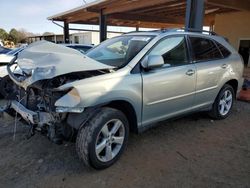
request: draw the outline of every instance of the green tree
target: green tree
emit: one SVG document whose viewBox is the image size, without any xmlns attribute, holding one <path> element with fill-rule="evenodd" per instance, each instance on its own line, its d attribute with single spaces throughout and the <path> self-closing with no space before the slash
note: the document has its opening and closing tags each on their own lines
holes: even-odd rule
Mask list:
<svg viewBox="0 0 250 188">
<path fill-rule="evenodd" d="M 27 41 L 27 37 L 31 36 L 32 34 L 28 32 L 24 29 L 19 29 L 18 32 L 18 42 L 22 43 L 26 43 Z"/>
<path fill-rule="evenodd" d="M 12 41 L 16 44 L 18 41 L 19 43 L 19 34 L 17 30 L 13 28 L 13 29 L 10 30 L 9 34 L 9 38 L 8 39 Z"/>
<path fill-rule="evenodd" d="M 8 34 L 4 29 L 0 28 L 0 39 L 3 40 L 7 40 L 8 38 Z"/>
</svg>

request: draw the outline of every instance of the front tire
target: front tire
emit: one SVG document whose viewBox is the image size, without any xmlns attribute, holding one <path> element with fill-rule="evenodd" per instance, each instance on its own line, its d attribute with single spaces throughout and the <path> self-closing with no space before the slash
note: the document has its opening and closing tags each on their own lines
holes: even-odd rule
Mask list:
<svg viewBox="0 0 250 188">
<path fill-rule="evenodd" d="M 96 169 L 105 169 L 113 164 L 117 161 L 124 150 L 127 144 L 129 133 L 129 126 L 128 121 L 126 117 L 123 113 L 118 110 L 107 107 L 103 108 L 82 127 L 79 131 L 77 137 L 76 143 L 76 147 L 79 158 L 83 161 L 86 166 L 90 166 Z"/>
<path fill-rule="evenodd" d="M 210 116 L 215 119 L 219 119 L 218 120 L 227 118 L 230 114 L 235 100 L 235 94 L 234 90 L 231 85 L 225 84 L 223 87 L 216 98 L 211 111 L 209 113 Z"/>
</svg>

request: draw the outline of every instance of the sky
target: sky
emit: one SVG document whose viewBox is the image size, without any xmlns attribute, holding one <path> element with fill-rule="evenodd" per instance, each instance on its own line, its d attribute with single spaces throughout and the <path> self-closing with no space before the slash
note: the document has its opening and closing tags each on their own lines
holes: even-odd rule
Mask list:
<svg viewBox="0 0 250 188">
<path fill-rule="evenodd" d="M 4 29 L 8 32 L 13 28 L 20 29 L 24 29 L 29 32 L 37 34 L 42 34 L 45 32 L 52 32 L 56 34 L 63 34 L 63 29 L 46 19 L 50 16 L 81 6 L 85 4 L 85 2 L 89 3 L 95 0 L 0 0 L 0 28 Z M 108 31 L 114 31 L 127 32 L 135 30 L 135 28 L 115 27 L 108 27 Z M 71 24 L 70 27 L 75 28 L 92 29 L 97 30 L 100 28 L 97 26 L 93 26 L 85 25 L 85 26 L 77 24 Z M 146 28 L 142 30 L 147 30 Z"/>
<path fill-rule="evenodd" d="M 52 23 L 51 21 L 47 20 L 47 17 L 51 16 L 56 14 L 79 6 L 84 5 L 84 0 L 1 0 L 0 5 L 0 28 L 4 28 L 8 33 L 11 28 L 24 29 L 30 32 L 36 33 L 37 34 L 41 34 L 45 32 L 53 32 L 57 34 L 63 33 L 62 28 Z M 71 27 L 78 28 L 98 29 L 98 27 L 92 26 L 87 26 L 71 25 Z M 124 31 L 124 28 L 116 28 L 112 27 L 111 30 L 120 31 Z M 94 0 L 85 0 L 85 2 L 90 2 Z"/>
</svg>

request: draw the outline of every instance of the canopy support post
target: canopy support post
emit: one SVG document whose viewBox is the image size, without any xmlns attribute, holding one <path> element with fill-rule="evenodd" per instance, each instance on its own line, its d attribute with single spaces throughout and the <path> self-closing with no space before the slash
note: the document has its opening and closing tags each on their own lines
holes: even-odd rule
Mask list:
<svg viewBox="0 0 250 188">
<path fill-rule="evenodd" d="M 205 0 L 187 0 L 186 14 L 185 27 L 186 30 L 190 29 L 200 31 L 204 30 L 203 29 L 203 24 L 205 9 Z"/>
<path fill-rule="evenodd" d="M 100 13 L 99 19 L 100 35 L 100 42 L 102 42 L 106 40 L 107 38 L 107 16 L 103 14 L 103 10 L 101 10 Z"/>
</svg>

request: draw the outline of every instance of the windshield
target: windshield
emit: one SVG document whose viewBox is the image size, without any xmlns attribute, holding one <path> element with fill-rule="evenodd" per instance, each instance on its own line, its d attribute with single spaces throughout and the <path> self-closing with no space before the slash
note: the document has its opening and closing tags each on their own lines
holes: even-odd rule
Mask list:
<svg viewBox="0 0 250 188">
<path fill-rule="evenodd" d="M 118 37 L 110 39 L 102 43 L 98 46 L 89 51 L 86 55 L 91 58 L 102 63 L 119 68 L 124 66 L 132 60 L 146 45 L 150 42 L 153 37 L 154 36 L 123 36 L 125 35 Z"/>
<path fill-rule="evenodd" d="M 66 46 L 68 47 L 79 51 L 83 54 L 84 54 L 93 47 L 89 46 L 79 46 L 81 45 L 76 46 L 72 45 L 73 46 Z"/>
</svg>

